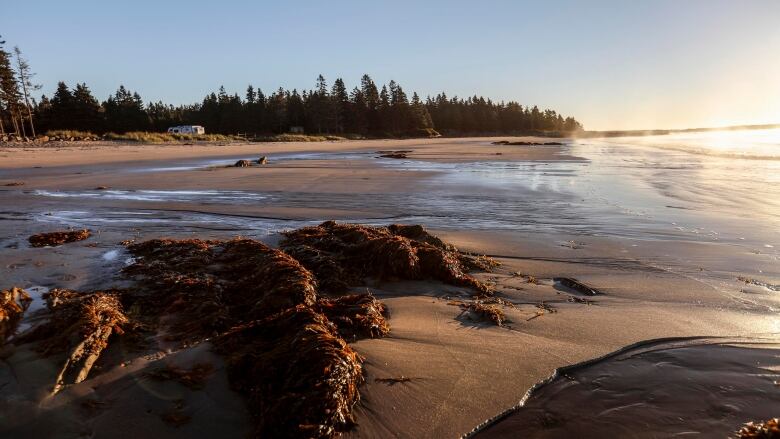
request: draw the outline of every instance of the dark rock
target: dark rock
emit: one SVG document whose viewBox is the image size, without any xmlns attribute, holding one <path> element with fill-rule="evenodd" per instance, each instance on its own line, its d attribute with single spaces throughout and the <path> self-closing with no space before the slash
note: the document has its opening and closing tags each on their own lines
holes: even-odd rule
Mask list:
<svg viewBox="0 0 780 439">
<path fill-rule="evenodd" d="M 602 294 L 599 290 L 582 283 L 576 279 L 563 277 L 557 277 L 552 280 L 566 287 L 576 291 L 582 294 L 593 296 L 597 295 Z"/>
<path fill-rule="evenodd" d="M 388 154 L 383 154 L 379 157 L 386 158 L 400 159 L 404 159 L 408 158 L 406 153 L 390 153 Z"/>
</svg>

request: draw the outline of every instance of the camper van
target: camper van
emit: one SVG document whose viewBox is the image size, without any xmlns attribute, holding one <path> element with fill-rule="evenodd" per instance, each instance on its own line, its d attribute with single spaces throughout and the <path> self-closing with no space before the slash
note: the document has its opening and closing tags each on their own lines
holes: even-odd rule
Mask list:
<svg viewBox="0 0 780 439">
<path fill-rule="evenodd" d="M 171 134 L 191 134 L 195 135 L 200 134 L 205 134 L 205 129 L 203 126 L 193 125 L 186 125 L 182 126 L 176 126 L 168 128 L 167 132 Z"/>
</svg>

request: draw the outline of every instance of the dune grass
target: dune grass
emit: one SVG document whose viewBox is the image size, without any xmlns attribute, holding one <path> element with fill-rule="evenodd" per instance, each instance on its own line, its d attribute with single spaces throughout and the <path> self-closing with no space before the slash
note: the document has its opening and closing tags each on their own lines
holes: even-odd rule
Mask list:
<svg viewBox="0 0 780 439">
<path fill-rule="evenodd" d="M 346 137 L 331 135 L 314 135 L 300 134 L 287 133 L 283 134 L 280 134 L 268 136 L 264 136 L 256 137 L 251 140 L 258 142 L 316 142 L 331 141 L 346 140 Z"/>
<path fill-rule="evenodd" d="M 50 130 L 44 134 L 49 137 L 66 138 L 64 139 L 71 138 L 77 139 L 92 138 L 99 138 L 100 136 L 88 131 L 70 130 Z"/>
<path fill-rule="evenodd" d="M 164 143 L 184 141 L 207 141 L 211 142 L 218 141 L 223 141 L 244 140 L 235 136 L 217 134 L 203 134 L 197 135 L 164 133 L 152 132 L 129 132 L 121 134 L 111 133 L 104 134 L 104 139 L 118 141 L 129 141 L 147 143 Z"/>
</svg>

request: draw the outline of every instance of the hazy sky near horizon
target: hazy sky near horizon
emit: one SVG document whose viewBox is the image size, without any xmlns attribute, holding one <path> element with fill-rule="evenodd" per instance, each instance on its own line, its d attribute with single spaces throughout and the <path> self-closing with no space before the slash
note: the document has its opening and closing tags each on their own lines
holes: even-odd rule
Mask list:
<svg viewBox="0 0 780 439">
<path fill-rule="evenodd" d="M 146 102 L 160 100 L 176 104 L 196 102 L 221 85 L 242 95 L 249 82 L 269 93 L 280 87 L 310 89 L 321 72 L 329 82 L 342 76 L 351 90 L 366 72 L 379 84 L 395 78 L 410 95 L 413 90 L 424 96 L 446 91 L 449 96 L 481 95 L 497 100 L 514 100 L 575 116 L 589 129 L 676 128 L 759 123 L 780 123 L 780 0 L 532 1 L 302 1 L 122 1 L 0 0 L 0 32 L 8 48 L 21 47 L 48 96 L 60 81 L 85 82 L 102 101 L 121 84 L 140 93 Z"/>
</svg>

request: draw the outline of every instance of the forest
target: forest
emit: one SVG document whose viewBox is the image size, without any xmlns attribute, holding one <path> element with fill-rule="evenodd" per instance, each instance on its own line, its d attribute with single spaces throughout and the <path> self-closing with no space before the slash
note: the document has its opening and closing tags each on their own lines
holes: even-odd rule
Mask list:
<svg viewBox="0 0 780 439">
<path fill-rule="evenodd" d="M 13 134 L 20 137 L 33 137 L 52 130 L 76 130 L 102 134 L 141 131 L 161 132 L 175 125 L 203 125 L 207 133 L 256 135 L 285 133 L 294 128 L 309 134 L 349 134 L 374 137 L 428 136 L 436 132 L 450 136 L 488 134 L 540 134 L 553 135 L 583 130 L 582 125 L 572 117 L 565 117 L 550 109 L 541 110 L 536 106 L 525 106 L 513 101 L 498 102 L 478 96 L 467 97 L 447 96 L 444 92 L 422 99 L 416 92 L 409 97 L 400 84 L 393 81 L 379 87 L 367 74 L 362 76 L 359 85 L 349 90 L 343 79 L 337 78 L 330 86 L 322 75 L 317 76 L 313 89 L 297 91 L 280 88 L 269 95 L 249 84 L 243 95 L 228 93 L 223 87 L 205 96 L 201 102 L 188 105 L 173 105 L 162 102 L 144 102 L 139 93 L 120 85 L 116 92 L 100 102 L 85 83 L 69 84 L 59 82 L 53 96 L 33 96 L 42 87 L 33 80 L 35 76 L 18 46 L 9 52 L 0 40 L 0 135 Z"/>
</svg>

